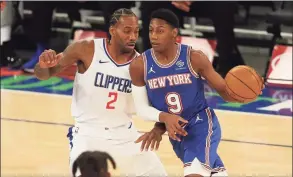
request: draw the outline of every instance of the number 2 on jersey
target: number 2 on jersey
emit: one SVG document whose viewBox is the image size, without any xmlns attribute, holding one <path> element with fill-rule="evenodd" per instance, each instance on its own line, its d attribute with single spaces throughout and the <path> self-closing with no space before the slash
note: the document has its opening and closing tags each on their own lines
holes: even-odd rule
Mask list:
<svg viewBox="0 0 293 177">
<path fill-rule="evenodd" d="M 107 102 L 106 109 L 115 109 L 114 105 L 113 107 L 113 102 L 114 104 L 117 100 L 118 95 L 117 92 L 109 92 L 108 97 L 112 98 L 111 99 L 108 103 Z"/>
<path fill-rule="evenodd" d="M 168 105 L 169 106 L 168 109 L 170 113 L 179 114 L 182 112 L 183 108 L 180 95 L 178 93 L 174 92 L 171 92 L 167 94 L 165 98 Z"/>
</svg>

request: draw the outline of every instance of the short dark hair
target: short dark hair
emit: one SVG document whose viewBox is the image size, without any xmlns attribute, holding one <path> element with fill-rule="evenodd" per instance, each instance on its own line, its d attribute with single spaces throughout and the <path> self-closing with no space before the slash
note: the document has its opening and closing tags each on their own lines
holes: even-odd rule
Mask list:
<svg viewBox="0 0 293 177">
<path fill-rule="evenodd" d="M 119 20 L 121 16 L 136 16 L 132 10 L 131 9 L 121 8 L 119 9 L 118 9 L 115 11 L 114 12 L 111 16 L 109 24 L 111 25 L 109 26 L 112 26 L 116 24 Z"/>
<path fill-rule="evenodd" d="M 84 152 L 74 161 L 72 169 L 72 173 L 74 177 L 76 177 L 76 173 L 79 168 L 79 170 L 81 174 L 81 176 L 91 177 L 95 177 L 99 176 L 100 172 L 105 171 L 103 172 L 107 172 L 108 171 L 108 167 L 107 160 L 109 160 L 112 164 L 113 168 L 116 169 L 116 164 L 114 160 L 109 154 L 105 152 L 95 151 L 88 151 Z"/>
<path fill-rule="evenodd" d="M 161 19 L 165 21 L 170 25 L 175 28 L 179 28 L 179 20 L 176 14 L 171 11 L 172 10 L 162 8 L 157 10 L 156 10 L 152 12 L 151 17 L 151 21 L 154 17 L 155 18 Z"/>
<path fill-rule="evenodd" d="M 124 8 L 119 8 L 121 9 L 116 9 L 118 10 L 114 11 L 110 18 L 109 25 L 109 27 L 114 26 L 116 23 L 117 25 L 117 23 L 122 16 L 134 16 L 136 17 L 135 13 L 130 9 Z M 109 31 L 108 30 L 107 35 L 108 39 L 111 39 L 111 36 Z"/>
</svg>

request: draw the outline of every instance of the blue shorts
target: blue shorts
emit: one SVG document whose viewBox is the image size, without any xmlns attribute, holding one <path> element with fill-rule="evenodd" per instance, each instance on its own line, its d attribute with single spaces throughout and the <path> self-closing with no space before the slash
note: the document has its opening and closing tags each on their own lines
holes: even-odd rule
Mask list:
<svg viewBox="0 0 293 177">
<path fill-rule="evenodd" d="M 221 139 L 221 130 L 220 125 L 216 116 L 213 110 L 209 108 L 201 111 L 196 116 L 189 120 L 188 124 L 184 128 L 189 134 L 185 137 L 178 136 L 182 140 L 180 142 L 170 139 L 173 149 L 178 157 L 184 163 L 184 167 L 188 166 L 197 158 L 198 160 L 205 169 L 216 172 L 225 170 L 224 165 L 222 161 L 217 153 L 217 149 Z"/>
</svg>

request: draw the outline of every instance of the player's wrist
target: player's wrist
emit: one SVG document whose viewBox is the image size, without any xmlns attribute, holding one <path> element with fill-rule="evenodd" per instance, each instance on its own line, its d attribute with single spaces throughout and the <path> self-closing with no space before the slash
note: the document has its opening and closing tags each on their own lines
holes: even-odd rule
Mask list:
<svg viewBox="0 0 293 177">
<path fill-rule="evenodd" d="M 168 114 L 164 112 L 160 112 L 159 117 L 159 122 L 164 123 L 166 122 L 167 115 Z"/>
<path fill-rule="evenodd" d="M 162 135 L 163 134 L 166 132 L 166 128 L 165 124 L 160 122 L 156 122 L 153 129 L 156 133 L 157 132 Z"/>
<path fill-rule="evenodd" d="M 166 131 L 166 130 L 158 127 L 154 127 L 152 131 L 156 133 L 156 134 L 163 135 Z"/>
</svg>

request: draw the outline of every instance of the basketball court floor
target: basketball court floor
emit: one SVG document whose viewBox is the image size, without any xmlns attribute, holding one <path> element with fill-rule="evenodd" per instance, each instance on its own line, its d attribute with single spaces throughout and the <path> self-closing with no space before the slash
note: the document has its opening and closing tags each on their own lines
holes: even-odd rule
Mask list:
<svg viewBox="0 0 293 177">
<path fill-rule="evenodd" d="M 53 78 L 48 81 L 40 81 L 32 76 L 24 74 L 20 72 L 10 72 L 2 68 L 1 71 L 1 176 L 68 176 L 69 146 L 66 136 L 68 127 L 73 124 L 73 120 L 70 115 L 70 111 L 72 83 L 72 72 L 66 71 L 58 76 Z M 226 103 L 222 101 L 219 97 L 213 90 L 206 86 L 206 97 L 211 107 L 215 108 L 222 127 L 222 141 L 219 147 L 219 153 L 225 164 L 230 176 L 292 176 L 292 90 L 283 88 L 266 88 L 263 95 L 256 101 L 246 105 Z M 183 166 L 173 152 L 167 136 L 165 135 L 161 144 L 160 148 L 157 152 L 166 168 L 169 176 L 182 176 L 183 172 Z M 142 132 L 150 130 L 153 124 L 135 117 L 133 121 L 137 128 Z"/>
</svg>

